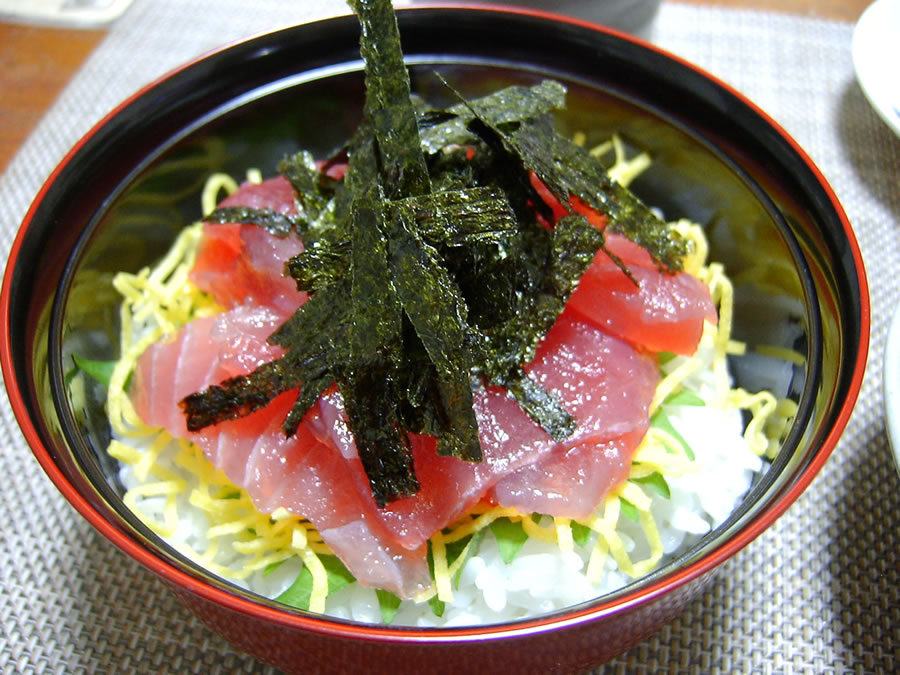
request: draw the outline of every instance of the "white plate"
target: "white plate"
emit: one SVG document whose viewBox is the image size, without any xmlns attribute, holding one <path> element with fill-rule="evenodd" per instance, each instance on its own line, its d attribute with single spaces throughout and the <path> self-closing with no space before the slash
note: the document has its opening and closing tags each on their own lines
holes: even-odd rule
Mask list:
<svg viewBox="0 0 900 675">
<path fill-rule="evenodd" d="M 857 78 L 864 93 L 872 105 L 885 122 L 900 136 L 900 61 L 900 0 L 877 0 L 862 13 L 853 33 L 852 56 Z"/>
<path fill-rule="evenodd" d="M 898 470 L 900 472 L 900 310 L 894 312 L 894 314 L 888 334 L 883 369 L 883 387 L 886 423 L 889 440 L 892 447 Z"/>
<path fill-rule="evenodd" d="M 0 20 L 20 23 L 37 24 L 75 28 L 99 28 L 107 26 L 120 16 L 130 4 L 132 0 L 0 0 Z"/>
</svg>

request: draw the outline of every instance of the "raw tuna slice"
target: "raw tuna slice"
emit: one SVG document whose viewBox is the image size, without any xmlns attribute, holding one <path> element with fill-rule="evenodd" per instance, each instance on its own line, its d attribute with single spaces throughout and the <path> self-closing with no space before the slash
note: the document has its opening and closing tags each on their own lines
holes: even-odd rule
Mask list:
<svg viewBox="0 0 900 675">
<path fill-rule="evenodd" d="M 243 419 L 226 422 L 201 432 L 195 439 L 215 465 L 219 466 L 234 483 L 244 487 L 262 512 L 270 512 L 281 506 L 302 515 L 315 525 L 322 538 L 359 581 L 365 584 L 389 590 L 405 598 L 410 598 L 431 584 L 426 559 L 427 545 L 412 551 L 404 549 L 394 542 L 377 518 L 374 502 L 363 498 L 352 485 L 353 477 L 365 479 L 364 472 L 358 459 L 347 461 L 333 446 L 319 443 L 304 424 L 293 437 L 285 437 L 280 424 L 291 408 L 295 396 L 288 392 L 276 398 L 269 406 Z"/>
<path fill-rule="evenodd" d="M 628 477 L 632 454 L 643 438 L 648 424 L 636 425 L 635 430 L 613 439 L 571 446 L 559 445 L 538 462 L 522 467 L 496 484 L 489 495 L 490 501 L 501 506 L 512 507 L 523 513 L 536 513 L 580 519 L 589 517 L 609 491 Z"/>
<path fill-rule="evenodd" d="M 193 435 L 187 435 L 177 402 L 184 396 L 231 375 L 239 357 L 245 371 L 276 354 L 264 339 L 281 319 L 271 310 L 241 307 L 214 318 L 198 320 L 184 327 L 175 340 L 154 345 L 139 361 L 134 390 L 136 410 L 148 424 L 164 426 L 175 435 L 191 437 L 235 483 L 245 488 L 264 512 L 282 506 L 311 520 L 331 547 L 361 582 L 386 587 L 406 596 L 422 584 L 423 544 L 435 531 L 452 522 L 480 500 L 494 484 L 520 467 L 567 448 L 587 446 L 606 449 L 593 458 L 592 470 L 601 474 L 603 462 L 609 467 L 607 479 L 595 479 L 589 486 L 573 485 L 572 499 L 578 503 L 594 498 L 597 480 L 617 481 L 632 449 L 612 441 L 639 431 L 646 422 L 648 404 L 658 378 L 654 360 L 596 328 L 564 316 L 546 338 L 531 369 L 531 374 L 561 398 L 580 426 L 566 444 L 555 444 L 504 392 L 494 387 L 476 394 L 476 409 L 486 461 L 477 464 L 435 455 L 433 438 L 413 437 L 413 453 L 422 489 L 417 495 L 377 509 L 343 421 L 339 397 L 331 391 L 310 411 L 294 438 L 286 439 L 279 428 L 293 396 L 288 392 L 264 409 L 242 419 L 220 424 Z M 364 550 L 359 537 L 378 545 Z M 171 381 L 181 359 L 184 372 Z M 236 329 L 231 337 L 224 336 L 228 327 Z M 205 335 L 216 337 L 201 345 Z"/>
<path fill-rule="evenodd" d="M 267 339 L 286 317 L 267 307 L 240 306 L 215 316 L 198 318 L 187 324 L 172 339 L 155 343 L 146 350 L 137 363 L 132 390 L 135 408 L 146 423 L 167 428 L 175 437 L 185 437 L 187 433 L 185 418 L 177 403 L 187 395 L 234 376 L 249 372 L 261 364 L 279 357 L 283 352 L 282 348 L 268 343 Z"/>
<path fill-rule="evenodd" d="M 319 443 L 305 422 L 291 438 L 286 438 L 280 426 L 297 394 L 289 391 L 273 400 L 267 407 L 241 419 L 221 423 L 195 434 L 188 432 L 178 402 L 187 395 L 228 378 L 248 371 L 281 355 L 282 351 L 265 340 L 285 318 L 269 308 L 241 306 L 215 316 L 197 319 L 183 327 L 174 339 L 154 344 L 139 358 L 132 389 L 135 409 L 145 423 L 166 428 L 173 436 L 193 439 L 216 467 L 222 469 L 232 482 L 246 489 L 261 512 L 270 512 L 282 506 L 311 520 L 326 542 L 360 581 L 409 598 L 429 583 L 424 546 L 411 550 L 402 549 L 380 522 L 374 501 L 357 487 L 367 481 L 358 457 L 344 458 L 333 444 Z M 320 414 L 315 409 L 309 417 Z"/>
<path fill-rule="evenodd" d="M 137 411 L 148 424 L 164 426 L 176 436 L 192 438 L 235 483 L 245 488 L 263 512 L 282 506 L 311 520 L 328 544 L 361 582 L 409 596 L 426 583 L 425 542 L 434 532 L 451 523 L 485 497 L 526 510 L 579 517 L 588 514 L 608 488 L 626 477 L 632 451 L 646 430 L 648 407 L 659 378 L 655 360 L 644 349 L 677 351 L 670 340 L 658 347 L 652 331 L 668 332 L 681 321 L 665 303 L 649 296 L 649 283 L 638 292 L 615 267 L 614 291 L 603 298 L 591 286 L 606 273 L 605 255 L 598 256 L 578 291 L 584 296 L 572 303 L 545 339 L 528 371 L 545 387 L 557 396 L 579 423 L 574 434 L 563 443 L 554 443 L 504 391 L 494 387 L 476 392 L 475 403 L 485 461 L 478 464 L 436 455 L 431 437 L 412 437 L 412 450 L 421 487 L 419 494 L 392 503 L 382 510 L 376 506 L 344 419 L 341 397 L 332 389 L 310 410 L 294 437 L 285 438 L 280 425 L 294 398 L 290 391 L 249 417 L 213 426 L 198 434 L 187 434 L 178 402 L 187 395 L 277 357 L 281 353 L 265 339 L 305 299 L 281 273 L 283 261 L 303 248 L 297 240 L 279 239 L 254 226 L 209 226 L 193 279 L 231 310 L 215 318 L 193 321 L 174 340 L 154 346 L 139 360 L 133 391 Z M 289 185 L 273 180 L 258 186 L 245 186 L 227 203 L 273 207 L 289 212 L 293 205 Z M 615 250 L 637 273 L 660 276 L 646 255 L 642 259 L 625 245 Z M 594 301 L 611 304 L 610 317 L 590 305 Z M 625 310 L 641 315 L 640 320 L 617 321 Z M 661 325 L 650 320 L 658 316 L 668 317 Z M 679 312 L 691 303 L 673 303 Z M 702 323 L 696 316 L 684 323 Z M 711 304 L 699 316 L 707 316 Z"/>
<path fill-rule="evenodd" d="M 278 237 L 255 225 L 225 224 L 208 224 L 204 224 L 204 235 L 191 276 L 192 281 L 200 288 L 209 293 L 226 309 L 250 302 L 269 306 L 285 314 L 291 313 L 306 299 L 306 294 L 297 290 L 294 280 L 283 274 L 284 262 L 304 249 L 302 242 L 296 236 Z M 297 213 L 293 190 L 286 179 L 280 176 L 258 184 L 245 183 L 237 191 L 221 202 L 219 206 L 244 206 L 256 208 L 268 208 L 284 214 Z"/>
<path fill-rule="evenodd" d="M 606 489 L 627 477 L 632 452 L 646 432 L 649 405 L 660 377 L 655 360 L 607 333 L 564 314 L 546 337 L 530 369 L 531 375 L 560 399 L 578 422 L 577 430 L 564 443 L 554 443 L 503 390 L 493 387 L 475 394 L 475 406 L 484 458 L 480 464 L 436 455 L 434 439 L 417 437 L 413 441 L 414 462 L 421 487 L 415 496 L 395 501 L 375 512 L 395 538 L 406 548 L 416 549 L 436 531 L 457 519 L 483 498 L 493 486 L 511 474 L 511 482 L 494 497 L 503 505 L 524 506 L 526 501 L 508 499 L 504 496 L 522 493 L 514 473 L 547 457 L 551 465 L 568 452 L 575 460 L 569 471 L 586 475 L 543 504 L 540 512 L 573 517 L 588 516 Z M 355 449 L 340 424 L 330 427 L 315 421 L 312 430 L 321 441 L 344 447 L 342 454 L 355 456 Z M 331 410 L 322 416 L 330 421 L 340 416 Z M 368 486 L 358 475 L 357 487 L 368 492 Z M 332 398 L 324 405 L 339 408 L 341 402 Z"/>
<path fill-rule="evenodd" d="M 634 344 L 655 352 L 666 351 L 687 355 L 695 353 L 703 330 L 703 319 L 715 322 L 717 317 L 707 286 L 693 276 L 685 273 L 665 274 L 658 270 L 647 252 L 620 235 L 607 234 L 607 247 L 622 260 L 639 283 L 639 288 L 631 282 L 603 251 L 599 252 L 571 296 L 567 307 L 595 325 Z"/>
</svg>

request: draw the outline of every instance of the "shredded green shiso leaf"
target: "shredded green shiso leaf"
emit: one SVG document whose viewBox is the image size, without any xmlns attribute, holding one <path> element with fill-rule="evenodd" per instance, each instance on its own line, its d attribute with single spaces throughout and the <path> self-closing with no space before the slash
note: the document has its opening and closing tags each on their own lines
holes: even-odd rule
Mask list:
<svg viewBox="0 0 900 675">
<path fill-rule="evenodd" d="M 105 360 L 95 360 L 86 358 L 76 353 L 72 355 L 74 364 L 74 368 L 67 373 L 67 380 L 69 380 L 79 371 L 85 373 L 96 381 L 108 388 L 113 371 L 117 361 Z"/>
<path fill-rule="evenodd" d="M 573 196 L 607 217 L 609 230 L 620 232 L 647 248 L 661 269 L 676 270 L 687 245 L 632 194 L 608 178 L 601 163 L 554 128 L 552 114 L 565 106 L 565 87 L 549 80 L 530 87 L 516 86 L 442 110 L 433 110 L 412 97 L 396 20 L 390 0 L 349 0 L 361 25 L 360 50 L 365 63 L 366 97 L 361 125 L 345 149 L 347 165 L 344 181 L 335 181 L 316 169 L 313 159 L 305 150 L 283 160 L 278 168 L 293 186 L 298 205 L 297 216 L 285 216 L 265 209 L 223 208 L 206 218 L 211 223 L 254 223 L 279 236 L 301 236 L 306 250 L 285 263 L 285 270 L 310 297 L 268 340 L 286 349 L 283 357 L 185 398 L 181 404 L 191 431 L 259 410 L 282 392 L 298 389 L 297 400 L 282 426 L 291 435 L 322 392 L 337 384 L 376 503 L 380 506 L 418 491 L 408 434 L 430 434 L 437 438 L 437 452 L 474 462 L 483 459 L 473 405 L 473 389 L 489 384 L 502 385 L 554 440 L 564 440 L 576 426 L 562 404 L 522 369 L 559 315 L 586 268 L 605 245 L 603 232 L 569 207 Z M 552 228 L 553 214 L 532 185 L 533 173 L 568 211 Z"/>
<path fill-rule="evenodd" d="M 280 602 L 308 611 L 313 588 L 313 577 L 308 567 L 304 566 L 292 584 L 275 599 Z M 336 556 L 330 555 L 318 556 L 326 571 L 329 593 L 333 593 L 355 581 L 353 576 Z"/>
</svg>

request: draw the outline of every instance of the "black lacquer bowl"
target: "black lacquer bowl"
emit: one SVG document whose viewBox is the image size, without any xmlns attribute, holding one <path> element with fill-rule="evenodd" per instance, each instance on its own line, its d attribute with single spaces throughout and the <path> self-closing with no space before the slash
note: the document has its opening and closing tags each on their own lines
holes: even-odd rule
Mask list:
<svg viewBox="0 0 900 675">
<path fill-rule="evenodd" d="M 643 199 L 663 209 L 669 219 L 685 216 L 706 225 L 714 257 L 738 280 L 735 338 L 801 352 L 803 363 L 786 362 L 786 392 L 799 403 L 799 413 L 778 459 L 729 521 L 708 536 L 698 548 L 644 580 L 606 598 L 532 620 L 474 628 L 427 630 L 360 625 L 287 609 L 211 578 L 158 540 L 123 505 L 105 449 L 109 435 L 100 387 L 86 387 L 76 398 L 65 383 L 72 345 L 94 359 L 115 358 L 118 299 L 107 284 L 113 272 L 149 265 L 165 251 L 180 228 L 199 217 L 198 192 L 208 173 L 218 169 L 240 176 L 248 166 L 272 168 L 281 156 L 302 147 L 324 156 L 346 140 L 358 121 L 363 94 L 356 19 L 341 17 L 270 33 L 214 52 L 163 77 L 116 108 L 69 153 L 38 194 L 15 241 L 2 287 L 2 368 L 12 406 L 38 461 L 71 504 L 116 546 L 157 574 L 199 617 L 239 647 L 285 670 L 363 672 L 571 671 L 590 667 L 623 652 L 674 617 L 710 580 L 710 572 L 766 529 L 805 489 L 836 445 L 858 395 L 868 347 L 869 301 L 863 265 L 853 232 L 833 192 L 804 152 L 775 123 L 741 95 L 691 65 L 636 40 L 589 25 L 539 14 L 489 8 L 401 10 L 399 20 L 414 90 L 440 104 L 449 97 L 432 72 L 436 70 L 470 98 L 506 85 L 556 78 L 569 87 L 569 110 L 560 123 L 597 141 L 614 133 L 653 156 L 653 166 L 631 186 Z M 768 320 L 775 305 L 800 307 L 788 332 Z M 739 383 L 754 388 L 755 367 L 738 359 L 731 363 Z"/>
</svg>

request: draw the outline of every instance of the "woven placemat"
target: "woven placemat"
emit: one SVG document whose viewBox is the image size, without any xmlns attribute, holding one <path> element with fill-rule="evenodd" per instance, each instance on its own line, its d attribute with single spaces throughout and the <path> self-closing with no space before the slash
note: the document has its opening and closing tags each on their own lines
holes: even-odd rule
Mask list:
<svg viewBox="0 0 900 675">
<path fill-rule="evenodd" d="M 726 564 L 705 592 L 673 623 L 598 672 L 900 672 L 900 478 L 893 465 L 885 434 L 881 391 L 882 353 L 890 313 L 900 300 L 900 142 L 869 107 L 854 78 L 850 52 L 852 25 L 752 11 L 721 9 L 664 3 L 650 34 L 651 40 L 704 68 L 741 90 L 783 125 L 818 164 L 845 207 L 859 238 L 870 279 L 873 316 L 870 360 L 859 403 L 834 454 L 807 492 L 772 528 Z M 182 608 L 150 574 L 112 547 L 70 508 L 33 460 L 4 397 L 0 406 L 0 476 L 4 477 L 0 502 L 0 669 L 4 672 L 273 672 L 268 667 L 230 647 Z M 45 178 L 67 150 L 90 126 L 124 97 L 168 69 L 223 42 L 285 24 L 346 11 L 339 0 L 240 3 L 235 0 L 136 0 L 66 89 L 0 179 L 3 218 L 0 244 L 5 258 L 21 218 Z"/>
</svg>

